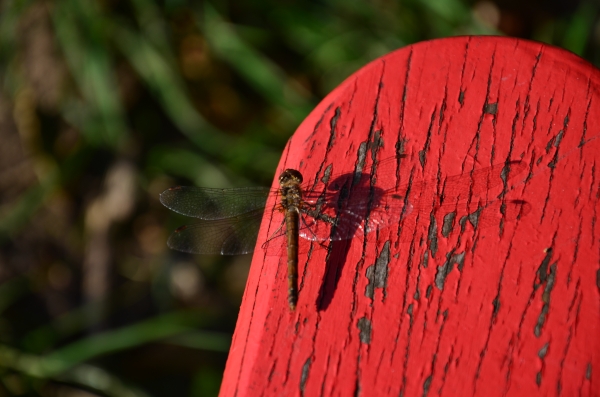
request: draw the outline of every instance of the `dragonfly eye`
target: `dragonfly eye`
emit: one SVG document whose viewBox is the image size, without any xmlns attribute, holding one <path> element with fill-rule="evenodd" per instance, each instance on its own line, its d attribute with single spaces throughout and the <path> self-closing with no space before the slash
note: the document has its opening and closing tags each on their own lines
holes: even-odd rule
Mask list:
<svg viewBox="0 0 600 397">
<path fill-rule="evenodd" d="M 303 178 L 300 172 L 294 169 L 287 169 L 280 175 L 279 180 L 279 184 L 284 184 L 293 181 L 299 183 L 303 182 Z"/>
</svg>

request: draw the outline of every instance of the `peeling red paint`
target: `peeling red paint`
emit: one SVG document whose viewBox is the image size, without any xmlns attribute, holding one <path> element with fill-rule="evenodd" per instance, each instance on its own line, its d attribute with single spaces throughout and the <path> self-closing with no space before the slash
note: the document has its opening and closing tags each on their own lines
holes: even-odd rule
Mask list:
<svg viewBox="0 0 600 397">
<path fill-rule="evenodd" d="M 370 185 L 387 189 L 411 186 L 402 193 L 419 208 L 395 226 L 332 245 L 330 253 L 318 246 L 301 250 L 299 269 L 300 287 L 297 310 L 291 313 L 287 305 L 285 260 L 256 250 L 223 382 L 220 396 L 364 396 L 465 395 L 592 396 L 600 391 L 600 280 L 600 220 L 598 214 L 600 195 L 600 71 L 571 53 L 538 43 L 500 37 L 459 37 L 421 43 L 398 50 L 367 65 L 339 86 L 309 115 L 290 140 L 276 175 L 285 168 L 297 168 L 309 179 L 323 177 L 326 169 L 334 175 L 363 172 Z M 457 175 L 476 175 L 481 170 L 514 161 L 525 166 L 520 174 L 507 169 L 490 173 L 484 187 L 471 189 L 472 194 L 443 201 L 445 183 Z M 378 174 L 377 161 L 394 157 L 401 151 L 397 172 Z M 258 245 L 279 225 L 265 218 Z"/>
</svg>

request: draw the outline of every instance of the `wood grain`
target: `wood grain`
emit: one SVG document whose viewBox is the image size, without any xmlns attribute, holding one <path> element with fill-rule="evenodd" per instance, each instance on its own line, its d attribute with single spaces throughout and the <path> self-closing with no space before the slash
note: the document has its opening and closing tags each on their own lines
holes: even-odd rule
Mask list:
<svg viewBox="0 0 600 397">
<path fill-rule="evenodd" d="M 419 211 L 395 225 L 353 239 L 301 250 L 299 268 L 299 300 L 295 313 L 288 310 L 285 260 L 256 249 L 221 390 L 221 396 L 576 396 L 598 395 L 600 388 L 600 221 L 598 217 L 600 190 L 600 71 L 573 54 L 538 43 L 499 37 L 458 37 L 421 43 L 400 49 L 365 66 L 333 91 L 306 119 L 291 138 L 275 176 L 286 168 L 298 168 L 307 179 L 320 180 L 326 173 L 355 175 L 369 186 L 386 189 L 404 185 L 409 202 L 418 203 Z M 507 169 L 489 175 L 490 187 L 457 199 L 443 201 L 445 182 L 457 175 L 476 175 L 479 170 L 514 161 L 525 166 L 517 176 Z M 265 214 L 258 245 L 280 226 L 273 214 Z M 400 155 L 396 172 L 378 173 L 378 161 Z"/>
</svg>

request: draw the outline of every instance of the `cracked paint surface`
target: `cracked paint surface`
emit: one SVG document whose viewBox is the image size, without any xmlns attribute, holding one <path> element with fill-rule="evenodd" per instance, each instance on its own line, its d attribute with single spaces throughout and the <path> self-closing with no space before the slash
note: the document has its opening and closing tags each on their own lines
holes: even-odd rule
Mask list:
<svg viewBox="0 0 600 397">
<path fill-rule="evenodd" d="M 324 99 L 296 131 L 282 157 L 279 170 L 297 167 L 307 179 L 335 184 L 330 175 L 349 174 L 347 183 L 338 187 L 346 195 L 365 194 L 371 206 L 365 217 L 372 225 L 386 213 L 399 219 L 396 225 L 364 232 L 360 237 L 324 246 L 308 243 L 299 258 L 300 296 L 295 313 L 287 310 L 284 261 L 256 250 L 221 390 L 221 396 L 286 395 L 327 396 L 469 395 L 592 396 L 600 389 L 600 219 L 600 72 L 570 53 L 538 43 L 495 37 L 460 37 L 426 42 L 403 48 L 365 66 Z M 375 212 L 381 191 L 394 191 L 399 205 Z M 263 240 L 267 237 L 271 219 L 266 216 L 261 231 Z"/>
</svg>

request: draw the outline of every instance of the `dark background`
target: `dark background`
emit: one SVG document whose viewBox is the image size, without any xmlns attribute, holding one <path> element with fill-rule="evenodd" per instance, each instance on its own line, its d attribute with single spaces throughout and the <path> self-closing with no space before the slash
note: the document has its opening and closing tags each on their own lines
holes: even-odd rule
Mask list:
<svg viewBox="0 0 600 397">
<path fill-rule="evenodd" d="M 357 69 L 388 52 L 422 40 L 467 34 L 501 34 L 542 41 L 569 49 L 598 66 L 600 62 L 600 4 L 596 1 L 363 0 L 198 2 L 182 0 L 111 0 L 13 1 L 0 2 L 0 364 L 0 396 L 216 396 L 248 271 L 250 256 L 228 258 L 184 255 L 166 248 L 169 232 L 187 221 L 161 206 L 157 197 L 163 189 L 180 184 L 218 187 L 270 185 L 282 148 L 299 123 L 326 94 Z"/>
</svg>

